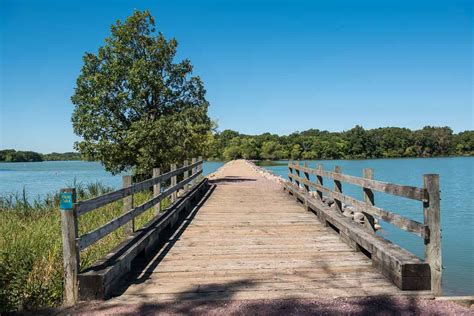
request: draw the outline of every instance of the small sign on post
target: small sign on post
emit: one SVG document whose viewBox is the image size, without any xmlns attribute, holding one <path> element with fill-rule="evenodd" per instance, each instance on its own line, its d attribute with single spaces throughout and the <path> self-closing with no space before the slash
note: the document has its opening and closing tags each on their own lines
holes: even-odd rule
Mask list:
<svg viewBox="0 0 474 316">
<path fill-rule="evenodd" d="M 64 211 L 65 210 L 72 210 L 73 208 L 73 193 L 71 192 L 64 192 L 64 191 L 60 193 L 60 209 Z"/>
</svg>

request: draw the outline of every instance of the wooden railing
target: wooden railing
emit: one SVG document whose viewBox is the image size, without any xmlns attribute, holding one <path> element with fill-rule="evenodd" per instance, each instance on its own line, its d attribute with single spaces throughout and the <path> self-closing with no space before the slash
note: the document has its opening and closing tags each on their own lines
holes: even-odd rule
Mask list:
<svg viewBox="0 0 474 316">
<path fill-rule="evenodd" d="M 431 272 L 431 291 L 436 294 L 441 294 L 441 273 L 442 267 L 441 254 L 440 205 L 439 178 L 438 174 L 427 174 L 423 176 L 424 188 L 387 183 L 373 179 L 373 170 L 368 168 L 363 170 L 363 177 L 359 177 L 343 174 L 340 167 L 336 166 L 333 172 L 324 170 L 320 164 L 315 168 L 309 168 L 306 162 L 302 165 L 298 162 L 288 162 L 290 182 L 308 193 L 315 190 L 314 199 L 323 203 L 323 196 L 333 199 L 336 210 L 343 213 L 343 203 L 352 206 L 355 210 L 364 214 L 369 222 L 375 217 L 383 220 L 401 229 L 423 238 L 425 246 L 425 262 L 429 263 Z M 390 211 L 375 206 L 373 190 L 423 202 L 424 223 L 421 223 Z M 361 201 L 343 193 L 342 182 L 361 187 L 365 201 Z M 332 180 L 334 188 L 324 187 L 323 178 L 327 178 Z M 310 175 L 316 175 L 316 182 L 310 181 Z"/>
<path fill-rule="evenodd" d="M 144 181 L 133 184 L 131 176 L 123 176 L 123 188 L 85 201 L 76 201 L 76 192 L 75 188 L 60 189 L 61 222 L 64 264 L 64 304 L 73 305 L 78 301 L 78 275 L 80 264 L 80 252 L 124 225 L 128 234 L 135 232 L 134 219 L 147 210 L 155 206 L 157 215 L 160 211 L 160 202 L 169 196 L 172 202 L 176 201 L 178 190 L 190 190 L 197 183 L 197 179 L 202 173 L 202 158 L 193 158 L 190 165 L 186 160 L 181 167 L 177 168 L 176 164 L 171 165 L 170 171 L 160 175 L 160 168 L 153 169 L 153 177 Z M 82 235 L 78 236 L 78 220 L 82 215 L 119 200 L 123 200 L 123 215 L 113 219 L 104 225 Z M 133 195 L 141 191 L 149 189 L 153 186 L 153 197 L 139 206 L 133 206 Z M 170 186 L 162 190 L 162 184 L 170 181 Z M 177 178 L 182 175 L 183 180 L 178 183 Z"/>
</svg>

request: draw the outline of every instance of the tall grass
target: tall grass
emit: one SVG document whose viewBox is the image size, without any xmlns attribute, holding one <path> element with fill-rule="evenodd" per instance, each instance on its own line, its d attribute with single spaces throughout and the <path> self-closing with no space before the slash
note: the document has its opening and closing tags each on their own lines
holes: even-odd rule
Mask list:
<svg viewBox="0 0 474 316">
<path fill-rule="evenodd" d="M 59 203 L 59 194 L 50 194 L 42 199 L 37 198 L 31 202 L 25 189 L 22 193 L 0 197 L 0 311 L 14 311 L 61 305 L 63 289 L 63 268 Z M 117 201 L 94 211 L 90 212 L 79 218 L 79 234 L 90 231 L 106 223 L 121 214 L 123 205 L 121 201 Z M 118 229 L 95 244 L 81 252 L 81 269 L 85 268 L 102 257 L 121 242 L 125 236 L 124 229 Z M 83 200 L 109 192 L 113 189 L 98 182 L 85 185 L 77 183 L 73 184 L 76 188 L 78 200 Z M 150 209 L 136 219 L 136 227 L 140 228 L 154 216 L 154 210 Z M 136 206 L 151 198 L 151 192 L 146 191 L 135 195 L 133 200 Z"/>
</svg>

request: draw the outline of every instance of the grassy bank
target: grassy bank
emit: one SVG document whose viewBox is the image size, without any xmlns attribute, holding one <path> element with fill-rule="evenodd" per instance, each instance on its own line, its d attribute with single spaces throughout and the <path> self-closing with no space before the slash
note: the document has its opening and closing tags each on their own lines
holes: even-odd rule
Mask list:
<svg viewBox="0 0 474 316">
<path fill-rule="evenodd" d="M 52 194 L 40 201 L 28 202 L 25 192 L 21 194 L 8 196 L 0 199 L 0 312 L 21 310 L 60 305 L 62 300 L 62 280 L 63 269 L 60 220 L 60 214 L 58 208 L 58 194 Z M 122 213 L 122 202 L 118 201 L 82 216 L 79 221 L 79 234 L 95 229 Z M 103 256 L 121 241 L 125 236 L 123 229 L 119 229 L 92 246 L 81 252 L 81 269 L 85 268 Z M 84 186 L 76 185 L 79 200 L 84 200 L 107 192 L 112 189 L 97 183 Z M 140 228 L 153 217 L 154 210 L 150 209 L 136 219 L 136 227 Z M 140 204 L 151 197 L 151 192 L 144 192 L 134 196 L 135 206 Z"/>
</svg>

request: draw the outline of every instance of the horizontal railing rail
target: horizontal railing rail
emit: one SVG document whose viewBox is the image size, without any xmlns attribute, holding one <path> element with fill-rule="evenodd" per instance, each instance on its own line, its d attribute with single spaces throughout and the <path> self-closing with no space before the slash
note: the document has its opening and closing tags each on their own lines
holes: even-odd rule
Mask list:
<svg viewBox="0 0 474 316">
<path fill-rule="evenodd" d="M 78 202 L 77 203 L 76 210 L 79 217 L 91 211 L 100 207 L 116 201 L 133 194 L 144 190 L 149 188 L 158 183 L 164 182 L 170 179 L 175 176 L 179 175 L 196 167 L 202 163 L 202 161 L 198 161 L 187 166 L 184 166 L 175 170 L 170 171 L 159 176 L 151 178 L 146 180 L 118 190 L 87 200 Z"/>
<path fill-rule="evenodd" d="M 389 183 L 373 179 L 373 170 L 368 168 L 364 169 L 364 178 L 358 177 L 341 173 L 341 168 L 336 166 L 334 171 L 323 170 L 322 165 L 318 164 L 315 168 L 309 168 L 306 162 L 303 166 L 298 162 L 289 161 L 288 166 L 290 183 L 302 192 L 306 192 L 310 196 L 314 196 L 315 201 L 324 205 L 324 197 L 332 199 L 336 210 L 343 214 L 348 209 L 343 207 L 343 203 L 351 207 L 355 211 L 363 214 L 365 227 L 370 227 L 372 232 L 376 231 L 374 227 L 374 218 L 378 218 L 399 228 L 423 238 L 425 246 L 425 260 L 431 267 L 431 288 L 434 294 L 441 294 L 441 244 L 439 178 L 438 174 L 428 174 L 423 176 L 423 188 Z M 378 191 L 396 196 L 403 197 L 423 202 L 423 214 L 424 222 L 422 223 L 391 211 L 375 206 L 374 191 Z M 343 193 L 342 182 L 361 187 L 363 191 L 364 201 L 362 201 Z M 333 190 L 324 185 L 324 178 L 331 179 L 334 186 Z M 316 181 L 310 181 L 310 175 L 316 175 Z"/>
<path fill-rule="evenodd" d="M 199 171 L 190 177 L 167 189 L 157 196 L 149 200 L 98 228 L 93 231 L 86 233 L 79 237 L 78 245 L 80 250 L 84 249 L 106 236 L 125 224 L 129 222 L 134 218 L 138 216 L 158 203 L 170 195 L 174 192 L 182 188 L 187 184 L 192 181 L 198 176 L 201 175 L 202 171 Z"/>
<path fill-rule="evenodd" d="M 80 252 L 121 227 L 126 225 L 125 230 L 126 234 L 132 234 L 135 230 L 134 219 L 138 216 L 151 208 L 155 206 L 157 215 L 162 211 L 160 204 L 165 198 L 170 197 L 172 203 L 178 200 L 178 190 L 191 191 L 198 183 L 198 179 L 203 173 L 202 167 L 203 161 L 200 156 L 199 159 L 193 158 L 190 165 L 186 160 L 181 167 L 177 168 L 176 164 L 172 164 L 169 172 L 161 174 L 158 168 L 153 169 L 153 174 L 152 178 L 133 184 L 130 176 L 123 176 L 123 188 L 88 200 L 77 202 L 75 188 L 62 189 L 60 196 L 61 219 L 64 265 L 64 301 L 66 305 L 74 305 L 78 299 L 78 288 L 77 277 L 80 265 Z M 123 213 L 100 227 L 81 235 L 78 234 L 79 218 L 87 213 L 98 209 L 106 205 L 121 200 L 123 201 Z M 133 207 L 133 195 L 139 192 L 153 188 L 153 197 L 138 206 Z M 162 190 L 161 185 L 170 181 L 170 185 Z M 178 176 L 182 179 L 179 183 Z"/>
<path fill-rule="evenodd" d="M 418 222 L 384 209 L 373 206 L 347 195 L 333 191 L 325 187 L 290 173 L 289 177 L 294 180 L 321 191 L 329 197 L 341 201 L 341 202 L 352 206 L 361 212 L 364 212 L 379 218 L 396 226 L 403 230 L 413 233 L 423 238 L 429 237 L 429 231 L 427 226 Z"/>
<path fill-rule="evenodd" d="M 362 178 L 354 176 L 318 169 L 313 169 L 296 164 L 291 164 L 291 161 L 289 167 L 290 168 L 318 176 L 326 177 L 332 179 L 373 190 L 393 195 L 421 201 L 427 201 L 427 194 L 426 189 L 417 187 L 394 184 L 371 179 Z"/>
</svg>

